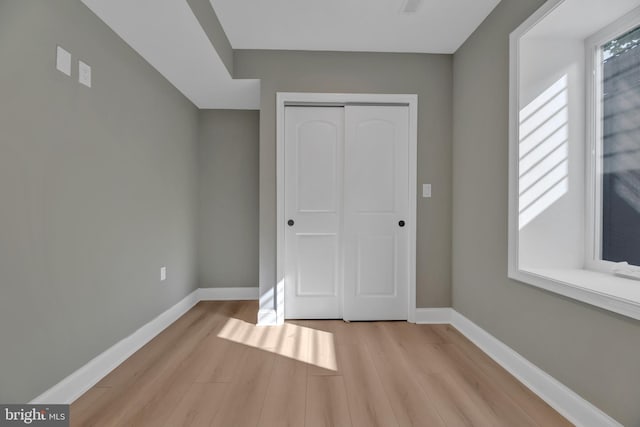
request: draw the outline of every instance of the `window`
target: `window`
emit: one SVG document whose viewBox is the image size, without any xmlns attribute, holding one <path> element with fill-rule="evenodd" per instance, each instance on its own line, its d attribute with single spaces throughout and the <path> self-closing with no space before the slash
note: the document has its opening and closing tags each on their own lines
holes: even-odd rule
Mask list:
<svg viewBox="0 0 640 427">
<path fill-rule="evenodd" d="M 607 272 L 614 272 L 620 268 L 616 263 L 628 263 L 629 267 L 623 267 L 627 274 L 640 274 L 640 22 L 629 22 L 627 18 L 624 22 L 615 22 L 587 41 L 587 53 L 590 57 L 594 79 L 589 98 L 591 105 L 591 127 L 592 165 L 588 175 L 593 196 L 587 208 L 592 211 L 591 232 L 587 237 L 591 250 L 587 251 L 586 265 L 591 268 Z"/>
<path fill-rule="evenodd" d="M 508 276 L 512 279 L 640 320 L 640 0 L 613 2 L 606 0 L 549 0 L 510 35 L 509 229 Z"/>
</svg>

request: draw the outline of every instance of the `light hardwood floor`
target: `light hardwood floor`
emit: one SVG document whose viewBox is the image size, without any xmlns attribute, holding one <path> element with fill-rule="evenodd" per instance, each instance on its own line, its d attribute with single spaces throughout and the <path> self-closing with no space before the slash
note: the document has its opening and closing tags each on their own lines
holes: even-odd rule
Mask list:
<svg viewBox="0 0 640 427">
<path fill-rule="evenodd" d="M 417 325 L 401 322 L 291 321 L 280 327 L 259 327 L 255 325 L 257 302 L 201 302 L 136 353 L 71 405 L 71 426 L 261 426 L 363 426 L 502 426 L 509 427 L 532 426 L 547 427 L 572 425 L 453 328 L 446 325 Z"/>
</svg>

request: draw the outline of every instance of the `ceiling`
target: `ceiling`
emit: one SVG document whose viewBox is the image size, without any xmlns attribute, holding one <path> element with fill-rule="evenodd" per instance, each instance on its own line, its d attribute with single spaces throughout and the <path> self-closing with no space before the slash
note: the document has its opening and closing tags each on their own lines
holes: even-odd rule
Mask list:
<svg viewBox="0 0 640 427">
<path fill-rule="evenodd" d="M 268 49 L 389 52 L 454 53 L 498 4 L 500 0 L 420 0 L 417 11 L 411 14 L 401 13 L 405 0 L 211 0 L 214 9 L 234 49 Z"/>
<path fill-rule="evenodd" d="M 206 109 L 222 108 L 235 109 L 259 109 L 260 80 L 233 79 L 189 6 L 186 0 L 81 0 L 126 42 L 199 108 Z"/>
<path fill-rule="evenodd" d="M 233 49 L 276 49 L 439 53 L 454 53 L 501 0 L 201 0 L 204 4 L 213 6 L 207 13 L 216 14 Z M 233 79 L 201 24 L 186 0 L 81 0 L 90 9 L 171 83 L 199 108 L 258 109 L 260 105 L 260 79 Z M 417 12 L 409 14 L 401 12 L 405 1 L 418 2 Z"/>
</svg>

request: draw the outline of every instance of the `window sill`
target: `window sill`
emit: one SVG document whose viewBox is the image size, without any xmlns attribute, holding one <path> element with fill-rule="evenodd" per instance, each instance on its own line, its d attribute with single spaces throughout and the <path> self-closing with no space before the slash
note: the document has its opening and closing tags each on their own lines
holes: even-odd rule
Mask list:
<svg viewBox="0 0 640 427">
<path fill-rule="evenodd" d="M 640 320 L 640 281 L 620 277 L 604 273 L 580 269 L 539 269 L 519 270 L 512 275 L 513 279 L 559 294 L 611 311 L 636 319 Z"/>
</svg>

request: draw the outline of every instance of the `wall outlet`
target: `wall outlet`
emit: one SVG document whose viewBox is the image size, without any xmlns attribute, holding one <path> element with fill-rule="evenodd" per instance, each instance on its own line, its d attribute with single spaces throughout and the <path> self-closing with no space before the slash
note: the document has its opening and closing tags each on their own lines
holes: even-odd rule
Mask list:
<svg viewBox="0 0 640 427">
<path fill-rule="evenodd" d="M 166 271 L 166 267 L 161 267 L 160 272 L 160 281 L 165 281 L 167 277 Z"/>
<path fill-rule="evenodd" d="M 57 46 L 56 55 L 56 69 L 69 76 L 71 75 L 71 54 L 63 48 L 61 46 Z"/>
<path fill-rule="evenodd" d="M 91 67 L 87 64 L 82 61 L 79 61 L 78 64 L 79 64 L 78 71 L 78 82 L 90 88 L 91 86 Z"/>
</svg>

